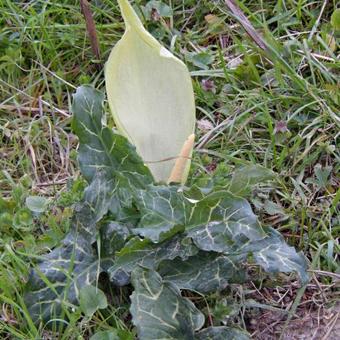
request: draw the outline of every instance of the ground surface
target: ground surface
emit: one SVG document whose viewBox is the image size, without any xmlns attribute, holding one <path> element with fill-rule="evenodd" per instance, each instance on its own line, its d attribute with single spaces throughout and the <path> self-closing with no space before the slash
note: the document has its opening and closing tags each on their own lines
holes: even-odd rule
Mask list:
<svg viewBox="0 0 340 340">
<path fill-rule="evenodd" d="M 235 323 L 245 327 L 257 339 L 323 339 L 335 339 L 339 331 L 339 293 L 336 288 L 340 274 L 338 265 L 340 220 L 338 204 L 340 199 L 339 182 L 339 150 L 337 142 L 339 131 L 339 29 L 331 19 L 337 1 L 239 1 L 241 10 L 266 42 L 265 46 L 249 36 L 223 1 L 171 1 L 159 12 L 145 10 L 146 1 L 138 1 L 138 8 L 144 11 L 144 22 L 149 31 L 186 63 L 192 72 L 197 108 L 197 139 L 191 176 L 229 176 L 235 167 L 246 162 L 263 165 L 277 173 L 277 180 L 268 185 L 258 187 L 251 195 L 251 202 L 262 223 L 271 225 L 283 233 L 289 242 L 304 252 L 310 262 L 311 281 L 305 290 L 301 290 L 295 276 L 281 276 L 278 281 L 264 276 L 244 287 L 232 287 L 237 303 L 230 303 L 226 297 L 213 297 L 207 301 L 212 322 L 217 325 Z M 71 130 L 71 96 L 77 86 L 87 83 L 104 90 L 103 66 L 112 47 L 122 34 L 124 27 L 115 0 L 95 0 L 91 5 L 98 36 L 100 55 L 95 56 L 78 1 L 26 1 L 2 0 L 0 4 L 0 198 L 0 333 L 2 339 L 29 339 L 30 325 L 23 322 L 24 307 L 22 297 L 30 263 L 60 241 L 68 227 L 73 204 L 79 200 L 85 183 L 80 177 L 76 160 L 77 141 Z M 63 335 L 51 334 L 43 329 L 39 330 L 42 338 L 85 339 L 97 329 L 111 329 L 112 320 L 99 312 L 86 324 L 80 319 L 71 323 Z M 49 197 L 52 211 L 35 218 L 25 206 L 25 199 L 30 193 Z M 112 310 L 117 328 L 131 330 L 126 304 L 128 295 L 120 298 L 121 307 Z"/>
</svg>

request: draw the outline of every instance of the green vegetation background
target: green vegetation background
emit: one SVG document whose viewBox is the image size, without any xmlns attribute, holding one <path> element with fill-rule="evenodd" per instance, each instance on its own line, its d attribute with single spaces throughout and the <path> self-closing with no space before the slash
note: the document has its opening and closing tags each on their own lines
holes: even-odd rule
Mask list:
<svg viewBox="0 0 340 340">
<path fill-rule="evenodd" d="M 277 173 L 277 181 L 258 187 L 248 196 L 262 223 L 271 225 L 285 235 L 289 243 L 302 250 L 311 262 L 316 284 L 321 289 L 309 294 L 322 294 L 322 306 L 329 306 L 338 299 L 332 288 L 339 273 L 338 262 L 340 221 L 338 204 L 340 199 L 339 182 L 339 84 L 339 13 L 336 9 L 336 1 L 238 1 L 242 10 L 267 43 L 269 51 L 264 51 L 256 45 L 222 1 L 164 1 L 136 2 L 148 30 L 188 65 L 192 73 L 197 107 L 197 143 L 191 173 L 193 178 L 214 176 L 218 180 L 230 176 L 236 166 L 252 163 L 261 165 Z M 0 8 L 0 338 L 28 339 L 32 326 L 23 321 L 26 310 L 22 300 L 23 288 L 28 276 L 30 264 L 59 242 L 68 229 L 74 203 L 80 200 L 85 184 L 80 176 L 76 160 L 77 141 L 71 130 L 71 97 L 78 85 L 89 83 L 100 89 L 104 89 L 103 65 L 112 47 L 125 30 L 115 0 L 97 0 L 91 2 L 101 54 L 99 59 L 93 55 L 79 1 L 17 1 L 1 0 Z M 97 313 L 86 323 L 74 315 L 61 339 L 82 339 L 99 329 L 116 328 L 131 331 L 128 313 L 128 296 L 122 295 L 109 313 Z M 220 297 L 211 297 L 202 308 L 210 313 L 216 322 L 232 317 L 252 329 L 251 318 L 262 313 L 261 307 L 244 303 L 250 292 L 237 290 L 238 303 L 231 306 Z M 41 195 L 48 199 L 40 207 L 43 213 L 35 214 L 26 200 L 29 195 Z M 271 289 L 276 282 L 260 277 L 258 287 Z M 280 285 L 295 286 L 295 277 L 283 277 Z M 278 306 L 273 295 L 260 302 L 270 306 Z M 58 337 L 40 329 L 41 337 Z M 293 295 L 286 305 L 295 300 Z"/>
</svg>

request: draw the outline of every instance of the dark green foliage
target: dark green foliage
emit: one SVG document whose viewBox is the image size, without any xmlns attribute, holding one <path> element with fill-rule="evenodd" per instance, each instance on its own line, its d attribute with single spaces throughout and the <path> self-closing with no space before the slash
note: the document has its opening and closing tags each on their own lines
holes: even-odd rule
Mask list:
<svg viewBox="0 0 340 340">
<path fill-rule="evenodd" d="M 180 291 L 174 283 L 167 281 L 163 281 L 162 277 L 155 271 L 138 267 L 132 273 L 132 283 L 135 290 L 131 297 L 131 306 L 130 310 L 132 315 L 134 324 L 137 326 L 138 333 L 141 339 L 193 339 L 194 331 L 200 329 L 204 323 L 204 316 L 195 306 L 192 302 L 187 299 L 182 297 Z"/>
<path fill-rule="evenodd" d="M 262 228 L 247 201 L 225 190 L 212 189 L 197 195 L 197 191 L 173 186 L 157 185 L 133 147 L 122 137 L 103 124 L 103 95 L 89 86 L 83 86 L 78 89 L 73 102 L 73 127 L 80 140 L 79 161 L 82 172 L 88 183 L 83 200 L 76 208 L 71 229 L 61 245 L 43 257 L 40 263 L 32 272 L 26 288 L 25 300 L 33 320 L 49 320 L 67 312 L 70 306 L 84 305 L 84 291 L 96 283 L 100 273 L 106 271 L 113 285 L 124 286 L 131 281 L 134 291 L 131 297 L 131 314 L 140 339 L 223 339 L 246 337 L 240 331 L 223 327 L 210 328 L 197 333 L 204 323 L 203 315 L 192 302 L 181 296 L 181 288 L 206 294 L 225 289 L 229 283 L 244 279 L 244 264 L 251 258 L 269 273 L 297 271 L 304 283 L 307 279 L 306 262 L 303 256 L 287 245 L 281 236 L 275 230 Z M 246 188 L 262 179 L 267 179 L 267 174 L 250 176 L 248 168 L 244 175 L 234 176 L 230 188 L 242 187 L 242 180 Z M 102 297 L 93 311 L 87 305 L 85 315 L 105 306 Z"/>
<path fill-rule="evenodd" d="M 225 327 L 210 327 L 201 331 L 196 335 L 195 339 L 198 340 L 247 340 L 251 338 L 244 332 L 240 330 L 235 328 Z"/>
</svg>

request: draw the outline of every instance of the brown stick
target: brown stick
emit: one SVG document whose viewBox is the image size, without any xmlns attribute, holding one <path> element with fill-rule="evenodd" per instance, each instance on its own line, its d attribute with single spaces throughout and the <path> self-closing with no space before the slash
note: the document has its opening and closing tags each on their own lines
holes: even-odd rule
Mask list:
<svg viewBox="0 0 340 340">
<path fill-rule="evenodd" d="M 85 0 L 80 0 L 80 4 L 81 10 L 85 18 L 86 26 L 90 41 L 92 50 L 95 56 L 99 61 L 100 59 L 100 49 L 97 37 L 95 24 L 90 7 L 89 1 Z"/>
<path fill-rule="evenodd" d="M 225 0 L 225 3 L 233 15 L 240 23 L 243 27 L 247 33 L 261 49 L 267 51 L 267 45 L 266 43 L 261 36 L 255 29 L 239 7 L 234 0 Z"/>
</svg>

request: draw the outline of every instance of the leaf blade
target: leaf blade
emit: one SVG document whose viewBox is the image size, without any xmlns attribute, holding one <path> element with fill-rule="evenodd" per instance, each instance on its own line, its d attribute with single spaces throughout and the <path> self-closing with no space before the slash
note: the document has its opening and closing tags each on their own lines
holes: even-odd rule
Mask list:
<svg viewBox="0 0 340 340">
<path fill-rule="evenodd" d="M 196 255 L 192 256 L 185 260 L 178 258 L 171 260 L 165 260 L 159 263 L 157 270 L 163 279 L 171 282 L 181 289 L 185 289 L 195 291 L 203 294 L 224 290 L 230 282 L 234 282 L 237 277 L 239 281 L 242 271 L 240 264 L 242 259 L 241 258 L 222 256 L 216 253 L 200 252 Z"/>
<path fill-rule="evenodd" d="M 115 263 L 108 269 L 111 281 L 120 286 L 125 285 L 129 282 L 130 274 L 136 267 L 141 266 L 151 269 L 155 269 L 160 261 L 167 259 L 171 260 L 179 257 L 184 260 L 196 254 L 198 250 L 192 243 L 183 241 L 179 235 L 162 243 L 156 244 L 144 239 L 144 240 L 137 238 L 131 239 L 121 251 L 117 255 Z"/>
<path fill-rule="evenodd" d="M 229 189 L 231 192 L 237 195 L 244 196 L 248 194 L 253 186 L 261 183 L 265 181 L 272 180 L 276 175 L 270 170 L 262 166 L 258 165 L 252 165 L 254 164 L 245 166 L 236 169 L 232 177 L 231 183 Z"/>
<path fill-rule="evenodd" d="M 139 267 L 132 272 L 132 283 L 135 289 L 134 293 L 131 296 L 131 306 L 130 311 L 140 339 L 194 339 L 194 331 L 202 327 L 204 322 L 204 316 L 194 305 L 191 301 L 182 297 L 177 287 L 170 282 L 164 282 L 157 272 Z"/>
<path fill-rule="evenodd" d="M 133 146 L 122 136 L 115 133 L 102 123 L 104 116 L 103 104 L 104 98 L 103 94 L 90 86 L 79 86 L 73 97 L 72 109 L 74 117 L 72 127 L 79 139 L 80 143 L 78 154 L 79 164 L 83 175 L 89 183 L 99 170 L 105 173 L 110 180 L 116 177 L 123 177 L 121 173 L 125 175 L 136 187 L 143 187 L 145 183 L 152 183 L 152 176 Z"/>
</svg>

